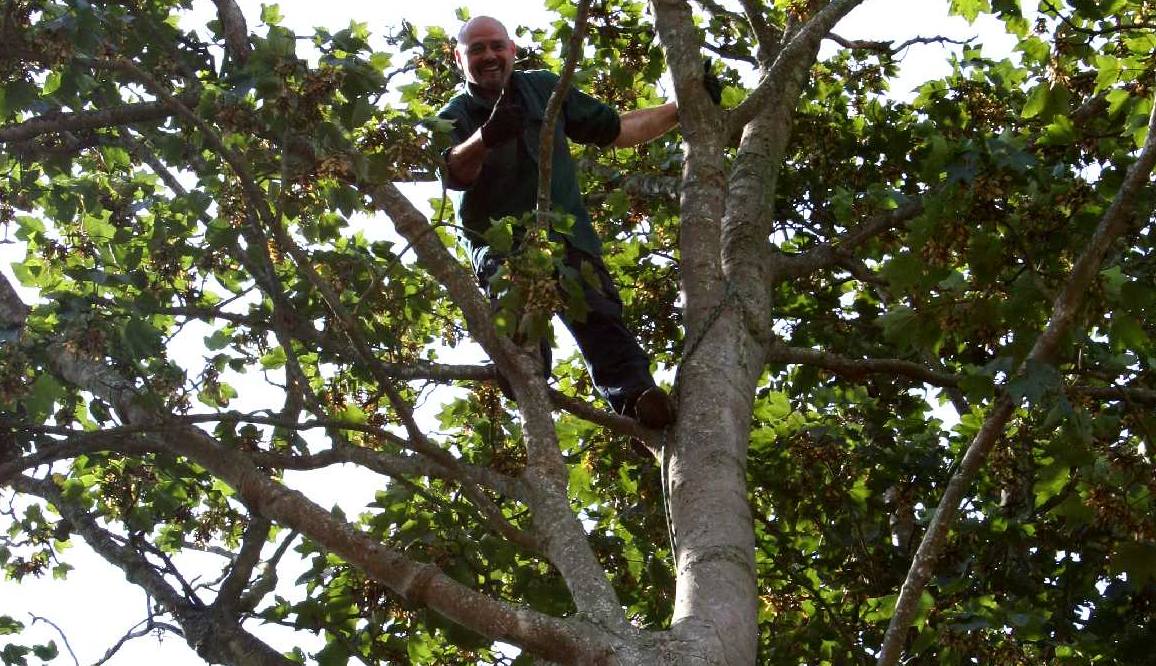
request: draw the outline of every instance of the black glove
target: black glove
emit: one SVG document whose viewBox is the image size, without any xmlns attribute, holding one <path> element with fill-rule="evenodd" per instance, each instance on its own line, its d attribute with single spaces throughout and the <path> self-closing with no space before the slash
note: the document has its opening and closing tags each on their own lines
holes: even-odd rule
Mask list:
<svg viewBox="0 0 1156 666">
<path fill-rule="evenodd" d="M 703 86 L 713 103 L 717 106 L 721 105 L 723 85 L 718 76 L 713 73 L 711 67 L 711 58 L 705 58 L 704 64 Z"/>
<path fill-rule="evenodd" d="M 482 140 L 485 147 L 492 148 L 505 143 L 517 137 L 522 131 L 525 124 L 525 117 L 522 107 L 513 102 L 507 90 L 503 90 L 494 106 L 491 116 L 481 127 Z"/>
</svg>

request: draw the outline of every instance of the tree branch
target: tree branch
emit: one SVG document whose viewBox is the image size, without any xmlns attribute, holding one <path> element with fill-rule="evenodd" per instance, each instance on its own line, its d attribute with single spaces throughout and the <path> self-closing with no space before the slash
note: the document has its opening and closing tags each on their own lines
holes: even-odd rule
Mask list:
<svg viewBox="0 0 1156 666">
<path fill-rule="evenodd" d="M 549 397 L 530 355 L 520 351 L 509 339 L 499 336 L 494 326 L 490 308 L 470 274 L 455 260 L 430 227 L 427 219 L 390 183 L 362 183 L 377 207 L 389 215 L 398 231 L 416 250 L 420 264 L 442 284 L 463 313 L 471 334 L 511 381 L 525 420 L 529 463 L 524 479 L 528 484 L 535 523 L 547 533 L 547 553 L 577 596 L 576 603 L 580 608 L 598 609 L 592 615 L 616 623 L 625 621 L 603 570 L 594 557 L 581 527 L 566 500 L 567 473 L 548 409 L 527 406 L 536 399 L 530 384 L 535 381 L 542 386 L 542 405 L 549 405 Z"/>
<path fill-rule="evenodd" d="M 12 477 L 23 472 L 39 466 L 88 454 L 113 450 L 126 455 L 140 455 L 160 452 L 162 449 L 141 439 L 137 433 L 127 431 L 109 433 L 99 432 L 79 434 L 75 439 L 42 449 L 32 454 L 0 464 L 0 486 L 7 484 Z"/>
<path fill-rule="evenodd" d="M 257 220 L 265 220 L 280 246 L 290 254 L 307 279 L 320 293 L 350 342 L 357 357 L 370 368 L 384 388 L 396 412 L 400 415 L 410 435 L 409 446 L 452 469 L 458 465 L 458 461 L 429 442 L 413 420 L 407 406 L 390 384 L 390 378 L 382 371 L 381 364 L 371 352 L 355 320 L 340 302 L 340 298 L 329 283 L 318 274 L 308 256 L 293 240 L 278 221 L 269 219 L 270 212 L 250 171 L 240 156 L 226 146 L 214 130 L 149 75 L 130 61 L 120 60 L 109 62 L 108 66 L 126 71 L 147 85 L 150 90 L 177 111 L 179 115 L 199 129 L 207 142 L 219 152 L 237 176 Z M 464 489 L 490 522 L 508 539 L 527 547 L 536 546 L 535 542 L 504 520 L 500 512 L 484 494 L 466 483 Z M 250 223 L 254 232 L 260 233 L 259 225 Z"/>
<path fill-rule="evenodd" d="M 54 629 L 60 637 L 75 665 L 79 666 L 79 662 L 66 634 L 57 624 L 50 620 L 30 613 L 33 625 L 37 622 L 42 622 L 48 625 Z"/>
<path fill-rule="evenodd" d="M 772 25 L 766 20 L 765 9 L 757 0 L 740 0 L 744 13 L 758 40 L 758 46 L 757 50 L 759 65 L 765 67 L 771 64 L 782 44 L 783 31 Z"/>
<path fill-rule="evenodd" d="M 17 123 L 0 126 L 0 143 L 11 143 L 27 141 L 45 134 L 89 130 L 121 126 L 150 121 L 167 119 L 175 114 L 169 103 L 162 101 L 131 104 L 108 109 L 78 111 L 69 113 L 61 112 L 52 112 Z M 193 95 L 183 95 L 176 98 L 182 102 L 195 103 L 198 97 Z"/>
<path fill-rule="evenodd" d="M 105 530 L 101 528 L 92 514 L 67 499 L 55 484 L 50 481 L 19 476 L 11 483 L 18 491 L 39 497 L 52 504 L 62 516 L 71 522 L 75 531 L 103 558 L 123 571 L 128 581 L 143 588 L 181 623 L 186 641 L 201 657 L 211 661 L 250 666 L 290 666 L 292 662 L 241 628 L 234 618 L 228 618 L 212 612 L 195 598 L 186 598 L 170 586 L 161 573 L 138 552 L 120 544 Z"/>
<path fill-rule="evenodd" d="M 243 13 L 234 0 L 213 0 L 217 7 L 218 17 L 227 46 L 227 52 L 238 65 L 242 67 L 246 64 L 251 54 L 251 49 L 248 38 L 248 31 L 245 18 Z"/>
<path fill-rule="evenodd" d="M 903 42 L 897 46 L 893 46 L 894 41 L 852 40 L 844 38 L 834 33 L 829 33 L 826 38 L 831 40 L 843 47 L 849 49 L 873 51 L 888 55 L 894 55 L 913 45 L 919 44 L 923 45 L 930 44 L 945 44 L 966 45 L 974 41 L 975 37 L 964 40 L 953 39 L 944 36 L 926 37 L 916 37 Z"/>
<path fill-rule="evenodd" d="M 239 499 L 257 513 L 296 530 L 340 556 L 413 603 L 424 605 L 480 634 L 519 645 L 532 652 L 560 661 L 602 658 L 604 638 L 582 622 L 561 620 L 490 598 L 451 579 L 434 566 L 415 562 L 343 522 L 335 520 L 331 513 L 296 492 L 273 481 L 243 453 L 221 446 L 200 428 L 175 423 L 163 436 L 150 434 L 157 446 L 171 453 L 189 458 L 234 489 Z M 169 415 L 150 412 L 136 387 L 113 370 L 89 359 L 82 358 L 60 347 L 53 355 L 56 370 L 66 382 L 82 387 L 115 406 L 127 425 L 147 426 L 170 422 Z M 174 605 L 182 600 L 146 561 L 150 574 L 162 584 L 155 596 L 165 595 Z M 543 514 L 552 518 L 564 515 L 577 524 L 563 494 L 560 499 L 561 507 L 547 505 Z M 41 483 L 19 475 L 12 484 L 23 493 Z M 113 539 L 105 537 L 116 558 L 129 557 Z M 576 543 L 569 541 L 549 546 L 574 548 Z M 9 309 L 4 298 L 0 298 L 0 313 Z M 95 525 L 86 513 L 72 521 L 77 524 L 85 517 Z M 190 641 L 201 635 L 191 630 Z M 236 639 L 244 643 L 244 634 Z"/>
<path fill-rule="evenodd" d="M 1054 4 L 1048 0 L 1043 0 L 1042 6 L 1050 11 L 1074 32 L 1090 36 L 1102 36 L 1122 32 L 1136 30 L 1151 30 L 1156 29 L 1156 23 L 1147 21 L 1136 23 L 1125 24 L 1098 29 L 1091 29 L 1076 25 L 1069 16 L 1062 14 Z"/>
<path fill-rule="evenodd" d="M 812 63 L 804 55 L 814 50 L 817 45 L 840 20 L 864 0 L 834 0 L 817 13 L 795 32 L 790 37 L 778 53 L 772 65 L 754 91 L 738 106 L 729 112 L 727 119 L 728 130 L 725 135 L 734 135 L 772 101 L 781 99 L 780 89 L 791 79 L 802 76 Z M 796 100 L 789 100 L 793 106 Z"/>
<path fill-rule="evenodd" d="M 551 211 L 552 167 L 556 124 L 564 102 L 569 93 L 577 64 L 582 55 L 582 46 L 585 36 L 591 0 L 579 0 L 573 29 L 567 47 L 567 54 L 561 75 L 548 100 L 544 113 L 539 135 L 537 210 L 536 215 L 537 229 L 544 235 L 549 228 L 549 218 Z"/>
<path fill-rule="evenodd" d="M 248 586 L 254 570 L 259 563 L 262 549 L 270 534 L 271 522 L 262 516 L 252 515 L 243 535 L 241 548 L 231 564 L 231 568 L 221 586 L 213 606 L 228 613 L 237 606 L 242 594 Z"/>
<path fill-rule="evenodd" d="M 662 432 L 648 429 L 641 425 L 637 420 L 600 409 L 580 399 L 569 396 L 557 390 L 551 390 L 550 395 L 555 406 L 583 419 L 617 433 L 643 441 L 653 448 L 661 445 Z"/>
<path fill-rule="evenodd" d="M 106 651 L 102 658 L 95 662 L 92 666 L 102 666 L 106 663 L 111 660 L 120 649 L 131 640 L 145 636 L 159 629 L 167 630 L 180 636 L 183 636 L 183 632 L 176 628 L 164 623 L 160 623 L 155 621 L 150 617 L 134 626 L 122 636 L 111 646 Z"/>
<path fill-rule="evenodd" d="M 894 209 L 870 218 L 833 241 L 816 246 L 799 255 L 775 255 L 774 260 L 773 280 L 778 281 L 796 279 L 809 275 L 819 270 L 839 265 L 847 260 L 857 248 L 876 236 L 901 226 L 923 213 L 923 202 L 913 201 Z"/>
<path fill-rule="evenodd" d="M 940 387 L 953 387 L 958 385 L 962 376 L 933 370 L 922 364 L 898 359 L 850 359 L 828 352 L 806 348 L 790 347 L 780 342 L 774 342 L 768 352 L 768 362 L 807 365 L 825 369 L 853 380 L 861 380 L 865 375 L 874 374 L 899 375 Z"/>
<path fill-rule="evenodd" d="M 725 47 L 704 42 L 703 48 L 715 54 L 724 59 L 735 60 L 746 63 L 756 67 L 759 63 L 755 57 L 747 55 Z"/>
</svg>

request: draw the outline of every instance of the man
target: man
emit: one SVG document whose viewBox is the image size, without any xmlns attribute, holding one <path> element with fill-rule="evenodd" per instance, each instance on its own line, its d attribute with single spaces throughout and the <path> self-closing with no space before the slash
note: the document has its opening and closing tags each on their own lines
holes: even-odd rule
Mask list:
<svg viewBox="0 0 1156 666">
<path fill-rule="evenodd" d="M 466 81 L 462 89 L 438 114 L 454 122 L 453 145 L 445 154 L 444 184 L 456 193 L 455 208 L 479 280 L 484 288 L 505 259 L 488 247 L 483 235 L 493 220 L 508 216 L 519 218 L 534 209 L 536 202 L 540 130 L 546 105 L 559 77 L 545 70 L 513 71 L 516 48 L 503 25 L 491 17 L 477 17 L 468 21 L 459 32 L 454 58 Z M 551 201 L 555 208 L 574 217 L 573 228 L 565 237 L 552 231 L 550 237 L 565 243 L 565 264 L 583 275 L 582 266 L 587 263 L 601 281 L 601 290 L 583 282 L 589 312 L 584 322 L 562 316 L 583 353 L 596 386 L 616 412 L 635 418 L 649 428 L 664 428 L 674 422 L 673 402 L 651 377 L 648 358 L 622 320 L 622 303 L 601 259 L 601 245 L 583 205 L 567 139 L 604 146 L 627 147 L 650 141 L 676 126 L 679 116 L 674 102 L 621 114 L 578 90 L 570 90 L 556 124 L 552 163 Z"/>
</svg>

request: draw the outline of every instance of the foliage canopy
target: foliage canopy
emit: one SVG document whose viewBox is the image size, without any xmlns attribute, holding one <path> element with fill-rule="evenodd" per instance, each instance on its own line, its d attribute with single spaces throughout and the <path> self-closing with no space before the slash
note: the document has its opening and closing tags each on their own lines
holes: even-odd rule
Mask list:
<svg viewBox="0 0 1156 666">
<path fill-rule="evenodd" d="M 600 410 L 577 355 L 559 362 L 550 394 L 527 353 L 501 334 L 455 247 L 449 212 L 437 197 L 428 220 L 391 183 L 432 179 L 446 135 L 431 117 L 458 83 L 445 30 L 393 26 L 377 48 L 365 24 L 303 37 L 284 28 L 276 5 L 264 6 L 251 31 L 233 0 L 216 0 L 219 19 L 186 33 L 173 18 L 187 0 L 5 0 L 0 9 L 0 225 L 28 248 L 14 275 L 41 298 L 28 308 L 0 281 L 0 483 L 6 490 L 0 562 L 9 578 L 68 573 L 66 542 L 81 538 L 152 597 L 154 610 L 212 663 L 498 663 L 497 639 L 553 661 L 584 663 L 892 663 L 900 651 L 921 663 L 1151 663 L 1156 636 L 1156 475 L 1152 459 L 1156 301 L 1152 185 L 1156 10 L 1148 0 L 1042 2 L 1033 21 L 1014 0 L 950 0 L 952 11 L 969 19 L 994 13 L 1017 39 L 1017 59 L 991 59 L 977 43 L 961 48 L 947 77 L 923 83 L 909 102 L 885 95 L 907 44 L 847 40 L 829 32 L 859 0 L 705 2 L 604 0 L 590 10 L 577 84 L 621 109 L 657 104 L 656 82 L 670 67 L 684 131 L 639 148 L 602 152 L 579 146 L 584 190 L 633 325 L 657 363 L 673 370 L 680 422 L 662 435 Z M 374 501 L 351 514 L 318 506 L 281 480 L 346 463 L 382 475 Z M 556 1 L 553 26 L 518 33 L 524 65 L 558 68 L 580 9 Z M 27 646 L 17 620 L 0 616 L 4 665 L 55 658 L 56 645 Z M 516 404 L 497 390 L 495 365 L 448 365 L 445 350 L 473 338 L 513 380 Z M 262 642 L 262 622 L 321 636 L 320 652 Z M 550 272 L 514 274 L 515 310 L 564 300 L 533 290 Z M 220 578 L 195 586 L 181 554 L 201 549 L 221 556 Z M 701 92 L 701 55 L 709 50 L 727 87 L 719 110 Z M 290 550 L 311 564 L 295 585 L 277 585 L 277 570 Z M 456 387 L 431 423 L 414 409 Z M 262 404 L 236 411 L 241 377 Z M 842 47 L 822 62 L 815 55 L 826 36 Z M 959 420 L 945 427 L 927 396 Z M 396 230 L 390 241 L 357 228 Z"/>
</svg>

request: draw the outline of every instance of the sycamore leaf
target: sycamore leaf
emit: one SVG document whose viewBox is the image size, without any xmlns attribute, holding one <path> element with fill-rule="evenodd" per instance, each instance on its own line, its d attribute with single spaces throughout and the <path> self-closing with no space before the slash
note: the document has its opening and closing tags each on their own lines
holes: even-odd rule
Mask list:
<svg viewBox="0 0 1156 666">
<path fill-rule="evenodd" d="M 260 20 L 267 25 L 277 25 L 283 20 L 283 16 L 281 12 L 278 4 L 262 4 L 260 12 Z"/>
<path fill-rule="evenodd" d="M 1156 581 L 1156 545 L 1148 542 L 1131 542 L 1119 546 L 1112 558 L 1112 567 L 1115 572 L 1128 574 L 1129 582 L 1136 586 L 1142 586 L 1150 582 Z"/>
<path fill-rule="evenodd" d="M 951 0 L 950 5 L 950 13 L 961 16 L 970 22 L 974 22 L 981 12 L 987 12 L 991 11 L 991 6 L 989 0 Z"/>
</svg>

